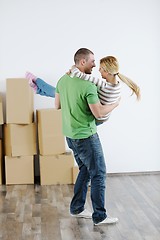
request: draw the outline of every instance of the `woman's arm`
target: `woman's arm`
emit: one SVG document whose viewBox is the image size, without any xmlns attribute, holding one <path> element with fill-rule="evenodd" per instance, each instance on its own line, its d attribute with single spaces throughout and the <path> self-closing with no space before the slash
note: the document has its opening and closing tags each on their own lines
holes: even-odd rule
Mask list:
<svg viewBox="0 0 160 240">
<path fill-rule="evenodd" d="M 106 88 L 108 85 L 108 83 L 104 80 L 103 79 L 94 77 L 89 74 L 88 74 L 81 72 L 74 64 L 70 70 L 70 77 L 77 77 L 82 79 L 83 80 L 89 81 L 93 83 L 100 88 Z"/>
</svg>

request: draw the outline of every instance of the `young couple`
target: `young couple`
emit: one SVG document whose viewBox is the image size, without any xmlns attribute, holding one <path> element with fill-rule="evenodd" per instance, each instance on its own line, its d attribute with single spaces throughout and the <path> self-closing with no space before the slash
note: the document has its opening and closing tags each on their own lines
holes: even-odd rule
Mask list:
<svg viewBox="0 0 160 240">
<path fill-rule="evenodd" d="M 55 108 L 62 110 L 62 123 L 63 133 L 70 148 L 73 150 L 74 156 L 79 168 L 79 173 L 74 188 L 74 194 L 70 206 L 70 212 L 73 217 L 92 218 L 94 225 L 111 224 L 118 222 L 118 218 L 109 217 L 105 207 L 106 170 L 106 165 L 100 140 L 97 131 L 96 125 L 107 120 L 108 120 L 110 112 L 119 105 L 120 91 L 120 80 L 127 84 L 136 95 L 138 100 L 140 97 L 140 89 L 134 82 L 123 75 L 119 71 L 119 65 L 117 59 L 112 56 L 103 57 L 100 61 L 100 66 L 99 70 L 103 79 L 98 79 L 91 76 L 92 70 L 95 65 L 94 53 L 90 50 L 85 48 L 81 48 L 74 54 L 74 62 L 75 64 L 68 73 L 61 77 L 57 84 L 56 88 L 48 84 L 41 79 L 36 77 L 32 74 L 27 72 L 25 77 L 29 79 L 30 86 L 32 86 L 37 94 L 53 97 L 55 97 Z M 93 210 L 93 214 L 85 208 L 85 204 L 89 181 L 91 184 L 91 198 Z"/>
</svg>

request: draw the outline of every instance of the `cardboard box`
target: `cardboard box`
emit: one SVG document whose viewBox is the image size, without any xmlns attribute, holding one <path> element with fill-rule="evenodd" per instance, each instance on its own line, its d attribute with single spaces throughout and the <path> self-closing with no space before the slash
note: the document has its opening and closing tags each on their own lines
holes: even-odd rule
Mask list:
<svg viewBox="0 0 160 240">
<path fill-rule="evenodd" d="M 31 156 L 37 153 L 36 148 L 36 125 L 35 123 L 31 123 L 31 124 L 24 125 L 16 124 L 5 124 L 4 127 L 4 137 L 5 155 L 8 156 L 13 156 L 11 157 L 18 156 Z"/>
<path fill-rule="evenodd" d="M 3 170 L 2 165 L 2 141 L 0 138 L 0 185 L 2 185 L 2 168 Z"/>
<path fill-rule="evenodd" d="M 2 96 L 0 96 L 0 123 L 1 125 L 4 124 L 3 110 L 3 107 Z"/>
<path fill-rule="evenodd" d="M 33 96 L 33 92 L 32 88 L 29 85 L 28 80 L 24 78 L 10 78 L 6 80 L 6 123 L 25 124 L 29 124 L 33 122 L 34 114 Z"/>
<path fill-rule="evenodd" d="M 40 156 L 40 173 L 41 185 L 46 185 L 65 184 L 72 184 L 72 168 L 74 165 L 74 158 L 72 154 L 73 153 L 66 153 L 64 154 L 48 156 Z"/>
<path fill-rule="evenodd" d="M 53 108 L 49 109 L 45 109 L 37 110 L 38 133 L 38 135 L 39 149 L 40 155 L 48 155 L 61 154 L 66 152 L 65 143 L 65 139 L 62 132 L 62 121 L 61 110 L 51 109 Z"/>
<path fill-rule="evenodd" d="M 5 166 L 6 180 L 6 184 L 33 184 L 34 182 L 34 171 L 33 156 L 27 156 L 15 157 L 11 157 L 5 156 Z"/>
<path fill-rule="evenodd" d="M 75 184 L 79 171 L 79 170 L 78 166 L 74 166 L 72 169 L 73 179 L 73 184 Z"/>
</svg>

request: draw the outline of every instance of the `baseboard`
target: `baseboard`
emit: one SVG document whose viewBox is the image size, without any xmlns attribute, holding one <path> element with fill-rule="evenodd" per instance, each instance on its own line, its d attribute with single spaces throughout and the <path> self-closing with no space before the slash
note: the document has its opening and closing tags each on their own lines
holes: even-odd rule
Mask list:
<svg viewBox="0 0 160 240">
<path fill-rule="evenodd" d="M 120 176 L 132 176 L 136 175 L 134 176 L 145 175 L 156 175 L 160 174 L 160 171 L 146 171 L 142 172 L 126 172 L 112 173 L 107 173 L 108 178 L 109 177 Z"/>
</svg>

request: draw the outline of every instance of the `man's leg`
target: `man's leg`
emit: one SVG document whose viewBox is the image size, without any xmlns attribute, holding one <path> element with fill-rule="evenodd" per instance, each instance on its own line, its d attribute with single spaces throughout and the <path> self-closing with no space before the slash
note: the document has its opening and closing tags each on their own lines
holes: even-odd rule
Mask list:
<svg viewBox="0 0 160 240">
<path fill-rule="evenodd" d="M 90 137 L 86 139 L 82 139 L 76 140 L 72 139 L 70 140 L 72 144 L 72 148 L 74 152 L 76 151 L 78 158 L 84 166 L 83 170 L 82 168 L 82 173 L 80 170 L 80 175 L 85 183 L 86 183 L 85 176 L 87 180 L 87 185 L 89 181 L 89 175 L 91 178 L 91 196 L 92 204 L 94 212 L 92 218 L 93 216 L 93 221 L 96 223 L 103 221 L 107 216 L 106 214 L 106 210 L 104 206 L 105 204 L 105 195 L 106 173 L 106 169 L 105 162 L 101 145 L 98 135 L 99 134 L 95 134 Z M 81 196 L 80 197 L 77 202 L 80 200 L 82 201 L 83 185 L 81 185 L 81 190 L 79 185 L 78 191 L 80 192 L 77 191 L 77 197 L 75 194 L 73 198 L 75 203 L 78 197 Z M 83 183 L 77 178 L 78 183 L 81 184 Z"/>
<path fill-rule="evenodd" d="M 70 207 L 70 211 L 72 215 L 81 213 L 84 209 L 88 187 L 88 185 L 90 181 L 90 176 L 86 166 L 83 163 L 80 159 L 78 154 L 76 148 L 72 142 L 72 139 L 68 138 L 66 138 L 69 148 L 71 148 L 73 150 L 74 156 L 79 168 L 79 173 L 76 180 L 74 187 L 74 195 L 71 202 Z"/>
</svg>

